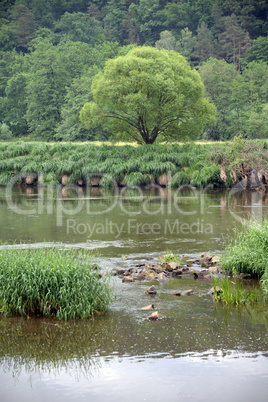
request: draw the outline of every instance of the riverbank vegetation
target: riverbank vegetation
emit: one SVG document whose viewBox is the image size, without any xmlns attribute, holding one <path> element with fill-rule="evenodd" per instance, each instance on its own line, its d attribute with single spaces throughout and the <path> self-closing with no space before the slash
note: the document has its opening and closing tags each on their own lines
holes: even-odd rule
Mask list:
<svg viewBox="0 0 268 402">
<path fill-rule="evenodd" d="M 240 132 L 248 138 L 267 138 L 268 133 L 267 110 L 268 53 L 267 28 L 267 2 L 252 2 L 246 7 L 241 1 L 205 0 L 163 1 L 139 0 L 81 1 L 49 0 L 5 0 L 0 5 L 0 140 L 25 137 L 35 140 L 54 141 L 71 141 L 102 140 L 124 138 L 126 132 L 99 126 L 88 128 L 79 121 L 79 113 L 85 104 L 94 101 L 91 86 L 95 76 L 103 71 L 108 60 L 127 55 L 135 48 L 146 46 L 159 50 L 164 49 L 181 58 L 185 58 L 185 62 L 195 75 L 200 76 L 204 84 L 206 100 L 217 107 L 216 122 L 209 121 L 198 134 L 200 139 L 229 140 Z M 187 113 L 181 116 L 181 121 L 192 116 Z M 181 84 L 188 82 L 185 76 Z M 179 126 L 176 133 L 180 139 Z M 160 132 L 159 141 L 164 141 Z M 157 81 L 157 73 L 152 76 Z"/>
<path fill-rule="evenodd" d="M 221 302 L 228 305 L 238 305 L 245 304 L 249 302 L 257 302 L 260 295 L 260 289 L 254 289 L 248 292 L 242 285 L 240 279 L 234 280 L 233 278 L 229 278 L 227 275 L 222 278 L 213 278 L 213 297 L 215 302 Z"/>
<path fill-rule="evenodd" d="M 1 247 L 0 252 L 0 311 L 6 315 L 17 315 L 26 316 L 37 315 L 62 319 L 90 318 L 106 311 L 112 298 L 108 275 L 102 277 L 98 268 L 92 261 L 92 256 L 80 251 L 63 249 L 59 247 L 35 249 L 25 249 L 7 248 Z"/>
<path fill-rule="evenodd" d="M 264 292 L 268 295 L 268 219 L 266 219 L 261 223 L 255 221 L 251 221 L 240 230 L 236 230 L 232 239 L 221 257 L 222 268 L 226 273 L 234 275 L 238 273 L 249 274 L 251 277 L 260 279 Z"/>
<path fill-rule="evenodd" d="M 69 143 L 15 142 L 0 143 L 0 185 L 7 185 L 12 179 L 14 184 L 25 184 L 56 185 L 60 184 L 111 187 L 115 185 L 132 187 L 157 184 L 164 186 L 179 187 L 184 185 L 199 186 L 212 185 L 216 187 L 230 187 L 243 179 L 244 186 L 256 187 L 268 184 L 268 147 L 266 141 L 247 141 L 240 137 L 236 137 L 234 141 L 226 143 L 198 144 L 192 143 L 163 145 L 159 144 L 136 147 L 129 145 L 118 146 Z"/>
</svg>

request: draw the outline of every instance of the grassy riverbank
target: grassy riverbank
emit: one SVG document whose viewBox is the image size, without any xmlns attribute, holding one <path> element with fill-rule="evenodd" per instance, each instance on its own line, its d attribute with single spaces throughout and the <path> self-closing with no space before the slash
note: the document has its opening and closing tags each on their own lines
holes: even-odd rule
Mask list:
<svg viewBox="0 0 268 402">
<path fill-rule="evenodd" d="M 216 187 L 231 186 L 245 177 L 249 179 L 249 175 L 252 170 L 261 170 L 258 181 L 268 180 L 265 175 L 268 168 L 268 156 L 267 143 L 263 141 L 246 141 L 238 136 L 232 143 L 196 143 L 142 146 L 123 145 L 119 146 L 106 144 L 98 145 L 87 143 L 46 143 L 22 142 L 0 143 L 0 185 L 7 185 L 12 178 L 19 183 L 31 185 L 38 182 L 42 184 L 77 184 L 82 185 L 110 187 L 114 185 L 139 186 L 154 184 L 176 187 L 183 185 L 202 186 L 211 184 Z"/>
<path fill-rule="evenodd" d="M 234 275 L 244 273 L 256 278 L 260 279 L 263 290 L 268 296 L 268 219 L 266 219 L 261 223 L 254 221 L 251 222 L 240 230 L 235 232 L 234 236 L 230 241 L 225 251 L 221 257 L 221 263 L 222 267 L 226 273 Z"/>
<path fill-rule="evenodd" d="M 55 246 L 55 248 L 29 249 L 1 248 L 0 253 L 0 305 L 2 313 L 9 315 L 37 315 L 62 319 L 89 318 L 99 313 L 106 311 L 111 300 L 111 292 L 108 276 L 101 277 L 98 267 L 92 263 L 92 257 L 80 251 L 74 250 L 65 250 Z"/>
</svg>

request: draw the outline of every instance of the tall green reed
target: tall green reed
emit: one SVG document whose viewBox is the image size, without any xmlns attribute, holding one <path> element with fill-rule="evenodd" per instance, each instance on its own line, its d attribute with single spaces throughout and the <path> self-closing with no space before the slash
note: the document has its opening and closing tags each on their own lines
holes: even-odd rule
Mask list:
<svg viewBox="0 0 268 402">
<path fill-rule="evenodd" d="M 106 311 L 112 298 L 112 293 L 109 275 L 101 276 L 100 271 L 93 262 L 92 255 L 78 250 L 63 249 L 59 247 L 32 249 L 23 249 L 7 248 L 2 246 L 0 250 L 0 299 L 1 311 L 6 315 L 39 315 L 61 319 L 90 318 L 96 314 Z"/>
</svg>

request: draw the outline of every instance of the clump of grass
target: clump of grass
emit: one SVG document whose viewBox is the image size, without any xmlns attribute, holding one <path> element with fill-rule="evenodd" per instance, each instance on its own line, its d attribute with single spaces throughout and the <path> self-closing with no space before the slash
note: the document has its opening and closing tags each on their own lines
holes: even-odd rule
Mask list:
<svg viewBox="0 0 268 402">
<path fill-rule="evenodd" d="M 66 250 L 59 247 L 34 249 L 36 250 L 7 248 L 2 246 L 0 250 L 0 289 L 1 311 L 6 315 L 39 315 L 61 319 L 91 318 L 94 314 L 106 311 L 112 297 L 109 282 L 109 276 L 101 277 L 99 270 L 92 263 L 92 256 L 78 250 Z"/>
<path fill-rule="evenodd" d="M 179 187 L 183 185 L 187 185 L 189 182 L 189 175 L 184 171 L 179 171 L 173 176 L 171 181 L 170 184 L 171 187 Z"/>
<path fill-rule="evenodd" d="M 244 304 L 247 302 L 257 302 L 259 295 L 259 291 L 255 289 L 249 292 L 242 288 L 241 281 L 237 279 L 235 282 L 226 276 L 223 278 L 214 278 L 213 281 L 214 292 L 213 297 L 214 297 L 214 301 L 218 302 L 222 302 L 226 304 L 233 304 L 235 305 Z"/>
<path fill-rule="evenodd" d="M 220 177 L 220 168 L 217 164 L 213 164 L 209 166 L 205 166 L 200 169 L 193 171 L 191 178 L 191 185 L 196 186 L 200 186 L 204 185 L 213 184 L 216 188 L 217 186 L 221 186 L 224 184 Z"/>
<path fill-rule="evenodd" d="M 148 176 L 139 172 L 133 172 L 128 175 L 125 176 L 124 180 L 127 186 L 130 187 L 142 186 L 148 184 L 149 184 L 150 180 Z"/>
<path fill-rule="evenodd" d="M 268 271 L 268 221 L 267 219 L 260 223 L 252 220 L 248 225 L 244 226 L 241 230 L 236 229 L 234 237 L 226 248 L 225 252 L 221 257 L 221 262 L 223 269 L 227 272 L 232 273 L 236 272 L 243 273 L 248 273 L 255 277 L 260 278 L 266 271 L 266 276 Z"/>
<path fill-rule="evenodd" d="M 181 264 L 181 261 L 177 255 L 175 255 L 170 251 L 168 251 L 165 255 L 161 256 L 160 257 L 160 261 L 163 263 L 175 262 L 179 264 Z"/>
<path fill-rule="evenodd" d="M 227 276 L 226 276 L 222 279 L 213 279 L 214 292 L 213 297 L 214 295 L 214 301 L 219 301 L 228 304 L 236 304 L 236 305 L 245 303 L 247 298 L 245 290 L 243 289 L 239 280 L 237 283 L 232 282 L 232 284 Z"/>
</svg>

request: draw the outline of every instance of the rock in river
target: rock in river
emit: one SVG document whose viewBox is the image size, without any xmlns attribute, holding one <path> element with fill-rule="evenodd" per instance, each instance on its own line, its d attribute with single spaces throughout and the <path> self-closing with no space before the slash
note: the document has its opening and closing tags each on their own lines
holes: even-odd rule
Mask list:
<svg viewBox="0 0 268 402">
<path fill-rule="evenodd" d="M 154 308 L 154 304 L 150 304 L 150 305 L 145 306 L 140 309 L 142 310 L 153 310 Z"/>
<path fill-rule="evenodd" d="M 191 289 L 187 289 L 189 290 L 181 290 L 173 291 L 173 294 L 177 296 L 189 296 L 193 295 L 193 290 Z"/>
<path fill-rule="evenodd" d="M 148 295 L 156 295 L 157 293 L 156 289 L 154 285 L 153 285 L 145 291 L 145 294 Z"/>
<path fill-rule="evenodd" d="M 155 321 L 159 319 L 159 314 L 156 310 L 156 312 L 153 312 L 148 318 L 148 320 L 153 321 Z"/>
</svg>

